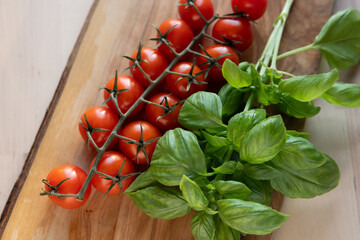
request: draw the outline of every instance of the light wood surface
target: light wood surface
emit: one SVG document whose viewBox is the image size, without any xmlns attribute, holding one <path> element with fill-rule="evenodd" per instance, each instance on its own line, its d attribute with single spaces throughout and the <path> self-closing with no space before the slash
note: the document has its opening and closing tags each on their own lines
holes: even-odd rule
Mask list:
<svg viewBox="0 0 360 240">
<path fill-rule="evenodd" d="M 101 102 L 97 89 L 112 75 L 114 70 L 124 68 L 125 63 L 121 56 L 132 52 L 141 38 L 146 39 L 154 33 L 150 26 L 144 31 L 144 21 L 139 21 L 125 9 L 136 9 L 138 4 L 133 1 L 133 7 L 125 1 L 100 1 L 98 7 L 105 12 L 111 7 L 118 7 L 118 15 L 94 18 L 92 24 L 97 26 L 87 32 L 78 54 L 78 58 L 87 59 L 87 62 L 74 62 L 73 68 L 68 79 L 77 79 L 71 87 L 67 84 L 63 92 L 67 94 L 60 99 L 56 112 L 61 110 L 61 114 L 54 114 L 43 141 L 49 143 L 39 149 L 36 158 L 42 160 L 43 164 L 34 164 L 24 188 L 28 190 L 20 196 L 22 208 L 26 208 L 29 215 L 48 213 L 48 217 L 42 218 L 40 223 L 29 222 L 29 217 L 10 221 L 9 225 L 13 227 L 4 233 L 3 239 L 84 239 L 91 236 L 96 240 L 96 232 L 102 227 L 108 230 L 105 239 L 115 238 L 125 233 L 128 239 L 142 239 L 140 233 L 151 227 L 156 227 L 154 238 L 168 227 L 174 234 L 180 230 L 176 226 L 185 222 L 163 225 L 161 221 L 147 222 L 142 221 L 137 230 L 131 233 L 120 224 L 124 217 L 117 214 L 118 210 L 127 211 L 130 203 L 126 198 L 123 204 L 118 205 L 118 199 L 107 197 L 106 202 L 100 194 L 94 194 L 90 203 L 85 206 L 85 210 L 77 210 L 72 213 L 55 207 L 45 198 L 37 198 L 41 183 L 40 178 L 56 165 L 77 162 L 85 169 L 91 155 L 84 147 L 76 131 L 77 114 L 87 108 Z M 5 0 L 0 2 L 0 42 L 5 48 L 0 49 L 0 109 L 8 114 L 2 114 L 1 127 L 2 137 L 0 138 L 1 174 L 0 196 L 3 204 L 20 172 L 47 107 L 52 97 L 73 46 L 92 1 L 62 1 L 58 3 L 45 1 L 25 2 Z M 339 188 L 328 194 L 311 200 L 285 200 L 283 211 L 292 215 L 288 222 L 274 234 L 274 239 L 347 239 L 352 240 L 360 239 L 359 206 L 360 195 L 356 188 L 360 181 L 359 147 L 360 137 L 359 110 L 337 108 L 320 101 L 323 110 L 318 116 L 306 122 L 306 130 L 312 134 L 311 140 L 316 146 L 336 159 L 341 169 L 342 177 Z M 147 20 L 147 9 L 158 8 L 173 17 L 176 11 L 166 2 L 164 9 L 160 8 L 160 1 L 148 1 L 146 9 L 141 9 L 138 15 Z M 112 35 L 121 36 L 120 29 L 130 25 L 134 26 L 128 36 L 137 41 L 129 42 Z M 355 67 L 349 73 L 344 75 L 347 81 L 360 83 L 359 76 L 359 68 Z M 359 2 L 337 1 L 336 9 L 340 9 L 347 5 L 359 7 Z M 167 17 L 154 15 L 149 16 L 148 21 L 157 24 Z M 103 220 L 112 215 L 116 221 L 104 226 Z M 136 219 L 144 219 L 144 215 L 133 209 Z M 59 141 L 68 151 L 57 152 Z M 89 229 L 89 232 L 80 235 L 79 228 Z M 75 139 L 66 138 L 70 132 L 75 132 Z M 260 49 L 253 48 L 248 54 L 259 52 Z M 62 126 L 64 122 L 68 123 L 66 129 L 53 126 Z M 75 94 L 82 95 L 81 99 L 72 99 Z M 86 38 L 93 38 L 96 42 L 86 42 Z M 41 228 L 31 228 L 39 223 Z M 66 236 L 59 231 L 70 232 Z M 173 11 L 165 11 L 165 6 Z M 101 45 L 102 42 L 108 42 L 106 46 Z M 57 230 L 51 226 L 60 226 Z M 55 136 L 55 141 L 48 141 Z M 100 206 L 94 206 L 97 201 Z M 116 211 L 110 206 L 116 206 Z M 111 231 L 116 226 L 116 232 Z M 92 222 L 89 227 L 88 221 Z"/>
</svg>

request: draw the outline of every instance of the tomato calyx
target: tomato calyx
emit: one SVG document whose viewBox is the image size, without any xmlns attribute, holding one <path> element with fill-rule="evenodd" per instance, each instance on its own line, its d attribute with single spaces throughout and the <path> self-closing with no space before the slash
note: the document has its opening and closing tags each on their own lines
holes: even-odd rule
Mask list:
<svg viewBox="0 0 360 240">
<path fill-rule="evenodd" d="M 231 18 L 229 19 L 243 18 L 248 19 L 250 21 L 255 23 L 255 21 L 251 18 L 250 18 L 249 14 L 248 14 L 243 11 L 238 11 L 236 5 L 235 7 L 235 12 L 233 13 L 225 14 L 224 16 L 218 17 L 220 18 L 227 19 Z"/>
<path fill-rule="evenodd" d="M 47 179 L 42 179 L 42 182 L 51 189 L 49 190 L 51 191 L 47 191 L 44 189 L 41 190 L 44 191 L 39 194 L 42 196 L 48 195 L 52 196 L 55 196 L 62 200 L 65 200 L 58 192 L 59 187 L 66 181 L 70 179 L 71 178 L 67 178 L 65 179 L 64 179 L 59 183 L 55 186 L 53 186 L 50 184 L 49 184 Z"/>
<path fill-rule="evenodd" d="M 169 71 L 169 74 L 172 74 L 180 76 L 176 81 L 176 85 L 180 80 L 185 79 L 189 80 L 188 81 L 186 88 L 186 91 L 189 91 L 191 84 L 198 84 L 196 85 L 208 84 L 207 82 L 201 81 L 197 81 L 196 78 L 203 74 L 206 74 L 209 70 L 209 68 L 201 71 L 195 74 L 193 74 L 194 69 L 196 65 L 196 59 L 194 59 L 190 69 L 189 73 L 187 74 L 171 71 Z"/>
<path fill-rule="evenodd" d="M 199 45 L 204 54 L 202 54 L 203 57 L 207 59 L 208 60 L 204 62 L 199 65 L 200 66 L 208 65 L 207 70 L 205 74 L 205 78 L 207 78 L 208 73 L 210 72 L 209 70 L 213 67 L 215 66 L 221 69 L 223 67 L 219 64 L 218 60 L 224 57 L 232 55 L 230 53 L 226 53 L 218 56 L 216 57 L 215 58 L 210 55 L 202 45 Z M 234 50 L 236 49 L 234 48 L 233 48 Z"/>
<path fill-rule="evenodd" d="M 112 100 L 116 107 L 121 117 L 123 114 L 118 104 L 117 97 L 118 94 L 124 92 L 129 91 L 129 89 L 118 89 L 118 78 L 117 69 L 115 73 L 115 78 L 113 88 L 111 89 L 105 87 L 101 88 L 100 89 L 100 90 L 104 90 L 108 92 L 111 95 L 103 102 L 102 106 L 111 100 Z M 86 117 L 85 118 L 86 120 Z"/>
<path fill-rule="evenodd" d="M 181 100 L 178 102 L 170 106 L 169 102 L 168 101 L 168 97 L 172 94 L 167 94 L 169 95 L 164 96 L 163 100 L 158 104 L 150 101 L 144 100 L 144 102 L 145 102 L 152 105 L 157 106 L 164 110 L 164 114 L 163 114 L 158 117 L 157 116 L 157 120 L 161 118 L 166 116 L 168 114 L 172 112 L 176 109 L 176 107 L 184 103 L 185 100 Z"/>
<path fill-rule="evenodd" d="M 145 146 L 146 146 L 160 139 L 160 137 L 158 137 L 148 140 L 144 141 L 143 132 L 143 128 L 141 122 L 140 124 L 140 136 L 139 140 L 136 140 L 125 137 L 121 135 L 115 135 L 119 138 L 125 140 L 125 142 L 129 144 L 133 144 L 137 145 L 136 156 L 135 158 L 138 162 L 138 156 L 140 152 L 141 151 L 142 151 L 145 157 L 147 163 L 149 166 L 150 160 L 148 154 L 145 148 Z"/>
<path fill-rule="evenodd" d="M 133 62 L 133 64 L 126 68 L 124 71 L 128 70 L 132 68 L 136 68 L 137 67 L 143 72 L 144 76 L 147 76 L 146 72 L 145 74 L 144 72 L 140 65 L 141 62 L 144 62 L 148 64 L 150 63 L 145 59 L 142 59 L 141 56 L 141 54 L 143 46 L 140 41 L 138 48 L 138 51 L 135 58 L 134 58 L 127 56 L 122 56 L 125 58 Z"/>
<path fill-rule="evenodd" d="M 140 172 L 137 172 L 125 175 L 121 175 L 121 173 L 125 165 L 125 161 L 124 160 L 116 176 L 111 176 L 105 173 L 98 171 L 95 172 L 100 175 L 101 175 L 100 177 L 106 180 L 108 180 L 112 181 L 112 183 L 104 194 L 105 196 L 110 192 L 112 188 L 117 184 L 120 189 L 120 194 L 123 190 L 122 181 L 127 178 L 135 176 L 140 174 Z M 120 195 L 119 196 L 120 198 Z"/>
<path fill-rule="evenodd" d="M 84 116 L 87 127 L 83 124 L 82 120 L 80 118 L 79 122 L 84 129 L 86 130 L 87 136 L 86 140 L 86 144 L 90 149 L 90 141 L 96 149 L 100 149 L 99 148 L 92 137 L 92 134 L 96 132 L 102 132 L 109 131 L 108 129 L 98 128 L 93 128 L 90 123 L 85 113 Z"/>
<path fill-rule="evenodd" d="M 178 53 L 170 46 L 173 45 L 167 38 L 171 31 L 178 26 L 177 24 L 173 26 L 164 34 L 162 34 L 158 27 L 157 27 L 154 25 L 152 25 L 155 29 L 159 37 L 157 38 L 152 38 L 149 40 L 158 42 L 157 46 L 154 48 L 158 48 L 160 45 L 164 44 L 170 49 L 173 54 L 178 55 Z"/>
</svg>

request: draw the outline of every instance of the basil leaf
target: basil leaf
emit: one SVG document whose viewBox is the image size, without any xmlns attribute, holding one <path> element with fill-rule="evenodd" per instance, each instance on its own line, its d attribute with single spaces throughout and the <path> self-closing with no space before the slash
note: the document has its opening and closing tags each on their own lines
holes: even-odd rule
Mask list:
<svg viewBox="0 0 360 240">
<path fill-rule="evenodd" d="M 323 27 L 312 45 L 315 48 L 319 49 L 328 62 L 332 66 L 343 70 L 358 63 L 360 56 L 360 11 L 352 8 L 344 10 L 340 11 L 332 16 Z"/>
<path fill-rule="evenodd" d="M 180 189 L 183 195 L 184 199 L 188 202 L 189 206 L 197 211 L 199 211 L 203 210 L 208 206 L 209 202 L 198 185 L 193 181 L 186 176 L 184 174 L 183 176 L 180 183 Z"/>
<path fill-rule="evenodd" d="M 241 70 L 240 67 L 235 64 L 235 63 L 228 59 L 226 59 L 222 67 L 222 72 L 224 77 L 230 85 L 234 87 L 235 88 L 240 88 L 250 86 L 252 82 L 251 75 L 246 72 Z"/>
<path fill-rule="evenodd" d="M 313 100 L 319 97 L 323 94 L 339 79 L 339 75 L 337 70 L 333 68 L 333 70 L 327 73 L 318 74 L 314 75 L 310 75 L 298 76 L 283 80 L 280 81 L 279 86 L 279 90 L 290 95 L 292 97 L 299 101 L 304 102 L 308 102 Z"/>
<path fill-rule="evenodd" d="M 193 217 L 191 223 L 191 231 L 196 240 L 213 240 L 215 236 L 215 232 L 216 228 L 214 219 L 213 215 L 207 214 L 206 212 L 202 211 L 200 212 L 196 212 Z"/>
<path fill-rule="evenodd" d="M 310 133 L 302 132 L 298 132 L 294 130 L 288 130 L 286 131 L 287 135 L 290 135 L 296 137 L 301 137 L 307 139 L 308 139 L 308 138 L 310 135 Z"/>
<path fill-rule="evenodd" d="M 353 108 L 356 107 L 360 107 L 360 86 L 355 84 L 349 84 L 341 82 L 336 82 L 329 90 L 324 93 L 321 97 L 330 103 L 335 105 L 349 107 Z"/>
<path fill-rule="evenodd" d="M 290 95 L 286 94 L 282 94 L 282 96 L 279 103 L 276 105 L 280 111 L 281 110 L 284 113 L 288 115 L 292 116 L 296 118 L 309 118 L 314 116 L 319 113 L 320 109 L 320 107 L 315 107 L 313 103 L 314 102 L 308 101 L 310 102 L 301 102 L 291 97 Z"/>
<path fill-rule="evenodd" d="M 270 184 L 269 181 L 264 181 L 253 179 L 246 177 L 243 181 L 249 188 L 252 192 L 248 197 L 246 200 L 255 202 L 260 203 L 265 205 L 269 205 L 271 201 L 271 192 L 273 189 Z"/>
<path fill-rule="evenodd" d="M 206 154 L 216 159 L 223 161 L 228 161 L 230 158 L 233 151 L 231 147 L 231 143 L 227 138 L 216 136 L 211 135 L 203 131 L 203 135 L 207 142 L 206 145 L 205 150 L 205 154 Z"/>
<path fill-rule="evenodd" d="M 311 169 L 304 169 L 298 170 L 294 169 L 290 169 L 285 166 L 280 167 L 276 166 L 277 169 L 281 172 L 281 176 L 277 178 L 271 180 L 271 184 L 274 189 L 280 192 L 286 196 L 292 198 L 312 198 L 318 195 L 321 195 L 331 190 L 337 186 L 339 180 L 340 174 L 339 169 L 335 161 L 328 156 L 324 154 L 326 160 L 325 164 L 324 164 L 319 167 Z"/>
<path fill-rule="evenodd" d="M 150 169 L 148 169 L 148 170 L 142 173 L 138 176 L 136 178 L 132 183 L 125 191 L 125 193 L 133 192 L 147 187 L 150 186 L 154 185 L 158 183 L 153 177 Z"/>
<path fill-rule="evenodd" d="M 191 209 L 188 205 L 186 201 L 181 198 L 181 192 L 173 188 L 171 192 L 162 187 L 152 186 L 135 192 L 128 193 L 128 195 L 132 200 L 137 207 L 151 217 L 155 218 L 168 219 L 172 219 L 180 217 L 185 215 L 189 213 Z"/>
<path fill-rule="evenodd" d="M 241 168 L 241 165 L 239 166 L 240 163 L 239 163 L 235 161 L 229 161 L 227 162 L 226 162 L 220 166 L 216 168 L 212 168 L 216 173 L 225 174 L 232 174 L 239 168 Z"/>
<path fill-rule="evenodd" d="M 270 85 L 266 85 L 262 83 L 260 83 L 259 87 L 256 92 L 258 102 L 266 106 L 270 105 L 271 104 L 275 104 L 279 103 L 281 97 L 281 93 L 276 86 Z"/>
<path fill-rule="evenodd" d="M 280 174 L 280 172 L 274 168 L 265 164 L 246 164 L 244 167 L 244 173 L 250 178 L 252 178 L 258 180 L 270 180 L 279 176 Z"/>
<path fill-rule="evenodd" d="M 207 92 L 197 92 L 189 97 L 184 103 L 180 111 L 178 119 L 179 123 L 185 127 L 189 129 L 225 129 L 225 126 L 222 122 L 222 104 L 220 98 L 216 94 Z"/>
<path fill-rule="evenodd" d="M 240 154 L 241 159 L 250 163 L 257 164 L 265 162 L 270 160 L 276 156 L 279 152 L 286 140 L 286 131 L 283 120 L 279 114 L 275 116 L 271 117 L 264 120 L 251 129 L 243 138 L 241 147 Z"/>
<path fill-rule="evenodd" d="M 237 199 L 225 199 L 217 201 L 219 215 L 222 220 L 226 224 L 235 229 L 243 233 L 247 234 L 251 234 L 264 235 L 272 232 L 279 227 L 287 220 L 289 216 L 279 212 L 267 206 L 257 203 L 245 201 Z"/>
<path fill-rule="evenodd" d="M 216 231 L 216 235 L 215 239 L 218 240 L 240 240 L 240 232 L 230 227 L 223 222 L 220 218 L 220 217 L 217 216 L 215 217 L 216 221 L 216 227 L 217 225 Z"/>
<path fill-rule="evenodd" d="M 234 116 L 230 119 L 228 124 L 227 135 L 228 139 L 232 141 L 234 144 L 237 150 L 239 151 L 241 146 L 241 141 L 245 134 L 249 131 L 256 125 L 262 121 L 266 118 L 266 111 L 263 109 L 255 109 L 253 110 L 245 111 L 238 114 Z"/>
<path fill-rule="evenodd" d="M 322 165 L 326 162 L 326 159 L 322 153 L 318 150 L 316 148 L 313 144 L 306 139 L 299 137 L 295 137 L 288 135 L 286 142 L 279 153 L 277 157 L 275 157 L 272 161 L 276 166 L 288 169 L 292 169 L 296 170 L 316 168 Z"/>
<path fill-rule="evenodd" d="M 223 108 L 222 109 L 222 116 L 223 118 L 227 118 L 240 111 L 245 105 L 245 104 L 242 97 L 243 93 L 239 91 L 235 88 L 233 87 L 229 84 L 225 84 L 220 90 L 218 94 L 221 100 Z"/>
<path fill-rule="evenodd" d="M 179 128 L 168 131 L 158 140 L 151 162 L 151 171 L 154 178 L 159 182 L 167 186 L 178 186 L 183 175 L 185 175 L 191 178 L 195 177 L 198 175 L 206 174 L 207 167 L 206 164 L 205 157 L 198 143 L 196 136 L 192 133 Z"/>
<path fill-rule="evenodd" d="M 251 190 L 243 183 L 235 181 L 226 181 L 220 180 L 215 183 L 215 187 L 220 194 L 225 198 L 236 199 L 244 199 L 251 194 Z"/>
</svg>

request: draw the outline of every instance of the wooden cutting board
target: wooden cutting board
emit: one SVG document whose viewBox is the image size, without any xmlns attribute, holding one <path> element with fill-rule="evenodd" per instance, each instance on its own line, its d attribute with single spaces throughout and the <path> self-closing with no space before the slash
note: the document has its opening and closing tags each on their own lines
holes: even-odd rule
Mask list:
<svg viewBox="0 0 360 240">
<path fill-rule="evenodd" d="M 77 125 L 80 114 L 89 108 L 102 103 L 102 92 L 97 91 L 114 75 L 115 70 L 126 69 L 128 62 L 121 56 L 133 54 L 140 40 L 147 46 L 156 46 L 148 40 L 156 34 L 150 23 L 158 26 L 167 18 L 177 16 L 177 0 L 95 0 L 62 76 L 60 82 L 24 167 L 22 173 L 15 186 L 1 218 L 1 229 L 2 239 L 95 239 L 152 240 L 165 239 L 182 240 L 193 239 L 190 230 L 191 215 L 171 221 L 152 219 L 137 209 L 127 197 L 104 196 L 94 190 L 89 200 L 82 208 L 74 210 L 66 210 L 56 206 L 46 197 L 39 197 L 42 186 L 41 179 L 45 177 L 52 168 L 67 164 L 76 164 L 86 170 L 95 153 L 87 149 L 78 132 Z M 285 31 L 280 51 L 284 51 L 309 44 L 314 38 L 330 15 L 334 0 L 296 0 Z M 241 59 L 255 62 L 260 55 L 272 28 L 272 23 L 280 12 L 285 0 L 269 0 L 268 10 L 265 16 L 254 25 L 255 43 L 244 55 Z M 317 72 L 320 55 L 316 50 L 288 58 L 279 62 L 279 68 L 295 74 L 311 74 Z M 221 14 L 230 12 L 230 0 L 213 0 L 216 11 Z M 280 209 L 282 199 L 278 194 L 273 203 L 274 208 Z M 300 128 L 303 121 L 290 121 L 291 128 Z M 247 236 L 248 239 L 263 239 L 270 240 L 270 235 L 259 237 Z"/>
</svg>

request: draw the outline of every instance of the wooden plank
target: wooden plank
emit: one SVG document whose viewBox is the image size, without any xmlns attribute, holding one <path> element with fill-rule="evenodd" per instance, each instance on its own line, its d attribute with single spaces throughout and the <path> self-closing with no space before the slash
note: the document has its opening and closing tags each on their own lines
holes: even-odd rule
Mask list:
<svg viewBox="0 0 360 240">
<path fill-rule="evenodd" d="M 82 208 L 71 211 L 62 209 L 54 205 L 45 197 L 40 197 L 38 194 L 42 186 L 41 179 L 53 168 L 57 166 L 72 163 L 87 169 L 94 153 L 88 151 L 77 131 L 78 116 L 87 108 L 102 103 L 102 94 L 97 91 L 102 86 L 113 76 L 116 69 L 124 69 L 127 65 L 127 61 L 120 56 L 132 54 L 140 41 L 151 44 L 146 40 L 155 35 L 155 31 L 146 23 L 152 23 L 159 25 L 164 19 L 176 16 L 176 10 L 177 1 L 170 2 L 165 0 L 155 1 L 128 0 L 124 1 L 108 0 L 95 2 L 91 16 L 88 20 L 88 26 L 78 44 L 78 50 L 74 61 L 69 63 L 71 67 L 68 76 L 64 75 L 65 86 L 58 91 L 60 98 L 56 99 L 51 110 L 52 117 L 45 120 L 42 140 L 38 145 L 34 145 L 33 153 L 28 160 L 28 166 L 24 171 L 23 179 L 27 176 L 24 184 L 19 195 L 13 194 L 10 202 L 16 202 L 11 213 L 11 203 L 5 217 L 9 217 L 8 223 L 2 221 L 2 226 L 6 227 L 2 235 L 3 239 L 120 239 L 192 239 L 189 227 L 191 216 L 169 221 L 151 219 L 136 208 L 126 196 L 120 201 L 117 197 L 105 197 L 93 191 L 90 199 Z M 283 50 L 309 44 L 331 12 L 332 0 L 320 0 L 315 2 L 301 1 L 296 1 L 285 35 L 288 39 L 283 41 Z M 267 14 L 257 23 L 255 33 L 256 41 L 251 49 L 244 55 L 244 59 L 255 61 L 260 54 L 263 45 L 272 28 L 272 22 L 279 13 L 284 0 L 277 0 L 270 3 Z M 295 56 L 290 62 L 292 67 L 289 71 L 296 73 L 312 73 L 316 71 L 319 58 L 317 51 L 309 55 Z M 214 4 L 219 13 L 225 13 L 229 11 L 229 7 L 225 7 L 223 1 L 217 0 Z M 303 29 L 298 23 L 305 22 L 304 18 L 311 23 L 311 31 Z M 302 30 L 306 37 L 300 41 L 299 35 Z M 290 64 L 285 60 L 281 64 Z"/>
</svg>

